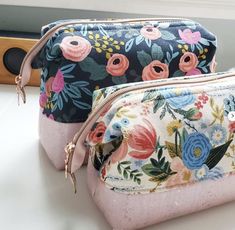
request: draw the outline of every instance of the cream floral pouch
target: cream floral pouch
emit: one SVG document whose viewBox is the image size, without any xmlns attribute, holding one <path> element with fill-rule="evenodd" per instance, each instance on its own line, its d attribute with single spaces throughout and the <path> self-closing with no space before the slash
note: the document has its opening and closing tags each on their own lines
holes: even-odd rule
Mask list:
<svg viewBox="0 0 235 230">
<path fill-rule="evenodd" d="M 190 186 L 200 186 L 204 183 L 217 183 L 232 177 L 234 183 L 235 161 L 235 142 L 234 138 L 235 126 L 235 73 L 220 73 L 203 76 L 198 76 L 190 78 L 180 78 L 156 81 L 111 87 L 96 91 L 94 95 L 93 111 L 82 132 L 78 133 L 73 143 L 68 146 L 74 146 L 75 152 L 68 152 L 68 165 L 74 173 L 84 149 L 89 148 L 91 167 L 97 172 L 96 176 L 104 187 L 116 194 L 134 196 L 158 194 L 181 190 L 183 191 Z M 231 194 L 235 194 L 235 187 L 230 187 Z M 204 208 L 200 207 L 191 211 L 197 211 Z M 190 200 L 193 202 L 193 195 Z M 84 143 L 86 147 L 81 147 Z M 142 208 L 140 204 L 137 208 Z M 144 208 L 148 209 L 148 205 Z"/>
</svg>

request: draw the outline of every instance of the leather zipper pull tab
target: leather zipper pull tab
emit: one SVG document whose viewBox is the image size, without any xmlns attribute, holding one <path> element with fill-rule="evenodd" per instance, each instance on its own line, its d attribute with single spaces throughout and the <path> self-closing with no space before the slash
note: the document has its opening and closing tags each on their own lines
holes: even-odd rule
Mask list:
<svg viewBox="0 0 235 230">
<path fill-rule="evenodd" d="M 65 164 L 65 178 L 67 179 L 69 174 L 74 190 L 74 193 L 78 192 L 77 191 L 77 184 L 75 174 L 71 172 L 71 165 L 75 149 L 76 145 L 72 142 L 70 142 L 70 143 L 66 145 L 65 150 L 66 155 Z"/>
<path fill-rule="evenodd" d="M 16 86 L 16 90 L 18 97 L 18 105 L 20 105 L 20 96 L 21 98 L 24 104 L 25 102 L 26 104 L 26 96 L 25 92 L 24 87 L 21 87 L 21 81 L 22 77 L 18 75 L 15 79 Z"/>
</svg>

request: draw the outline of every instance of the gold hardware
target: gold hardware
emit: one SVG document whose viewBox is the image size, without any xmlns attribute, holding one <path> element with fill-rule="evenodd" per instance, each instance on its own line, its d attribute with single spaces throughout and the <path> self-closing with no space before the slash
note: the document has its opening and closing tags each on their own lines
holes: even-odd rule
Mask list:
<svg viewBox="0 0 235 230">
<path fill-rule="evenodd" d="M 76 145 L 72 142 L 70 142 L 70 143 L 66 145 L 65 150 L 66 155 L 65 164 L 65 177 L 67 180 L 68 176 L 69 173 L 70 177 L 74 190 L 74 193 L 78 192 L 77 191 L 76 186 L 77 188 L 76 182 L 76 178 L 74 173 L 71 173 L 71 163 L 72 159 L 75 149 Z"/>
<path fill-rule="evenodd" d="M 18 105 L 20 105 L 20 96 L 22 99 L 23 103 L 26 103 L 26 96 L 25 91 L 23 87 L 21 87 L 21 81 L 22 77 L 21 76 L 17 76 L 15 79 L 16 86 L 16 90 L 18 97 Z"/>
<path fill-rule="evenodd" d="M 75 144 L 71 142 L 67 144 L 65 148 L 66 157 L 65 162 L 65 177 L 66 179 L 69 171 L 70 174 L 70 170 L 68 169 L 69 165 L 69 160 L 70 162 L 71 154 L 72 156 L 75 149 Z"/>
<path fill-rule="evenodd" d="M 70 175 L 69 173 L 70 177 L 74 190 L 75 195 L 77 192 L 77 185 L 76 178 L 74 173 L 70 173 Z"/>
</svg>

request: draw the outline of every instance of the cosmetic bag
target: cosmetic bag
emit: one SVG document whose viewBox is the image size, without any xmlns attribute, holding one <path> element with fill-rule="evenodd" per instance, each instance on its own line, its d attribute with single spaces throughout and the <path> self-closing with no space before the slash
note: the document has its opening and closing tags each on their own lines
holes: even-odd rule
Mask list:
<svg viewBox="0 0 235 230">
<path fill-rule="evenodd" d="M 142 81 L 203 73 L 209 73 L 214 71 L 215 63 L 216 40 L 215 36 L 199 24 L 187 19 L 166 19 L 130 19 L 103 21 L 75 20 L 69 20 L 56 22 L 43 27 L 41 39 L 26 56 L 21 67 L 20 75 L 16 78 L 19 93 L 25 98 L 24 87 L 30 78 L 31 66 L 42 69 L 41 77 L 39 133 L 41 143 L 56 168 L 63 169 L 64 165 L 64 147 L 86 119 L 91 110 L 92 92 L 97 89 L 109 86 L 132 82 Z"/>
<path fill-rule="evenodd" d="M 103 213 L 107 220 L 114 229 L 138 229 L 183 215 L 209 208 L 235 199 L 235 142 L 234 138 L 235 126 L 235 72 L 204 75 L 188 78 L 168 79 L 111 87 L 94 92 L 94 109 L 82 128 L 75 136 L 73 140 L 66 148 L 67 155 L 66 166 L 66 173 L 70 173 L 75 184 L 75 178 L 74 174 L 81 165 L 85 156 L 85 152 L 89 149 L 89 156 L 87 172 L 88 185 L 92 198 Z"/>
</svg>

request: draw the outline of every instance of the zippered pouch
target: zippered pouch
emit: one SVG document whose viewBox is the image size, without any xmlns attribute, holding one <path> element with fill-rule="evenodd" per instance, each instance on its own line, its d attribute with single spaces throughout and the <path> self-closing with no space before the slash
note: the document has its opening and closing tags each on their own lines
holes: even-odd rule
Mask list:
<svg viewBox="0 0 235 230">
<path fill-rule="evenodd" d="M 94 92 L 94 108 L 87 121 L 66 149 L 67 154 L 66 171 L 71 173 L 73 181 L 75 181 L 74 173 L 81 165 L 85 156 L 85 152 L 89 149 L 88 173 L 88 183 L 92 197 L 114 229 L 137 229 L 172 218 L 201 210 L 230 201 L 235 200 L 235 142 L 234 138 L 235 126 L 235 73 L 228 72 L 224 73 L 197 76 L 190 78 L 169 79 L 111 87 Z"/>
<path fill-rule="evenodd" d="M 58 21 L 42 28 L 42 38 L 28 54 L 23 62 L 20 74 L 17 78 L 19 91 L 25 96 L 23 88 L 29 79 L 31 70 L 31 62 L 35 68 L 42 68 L 41 80 L 40 105 L 40 138 L 43 145 L 50 158 L 57 168 L 63 168 L 63 147 L 85 120 L 91 110 L 92 94 L 95 89 L 132 82 L 143 81 L 204 73 L 214 72 L 215 64 L 216 37 L 201 25 L 188 19 L 165 18 L 161 19 L 129 19 L 105 21 L 73 20 Z"/>
</svg>

